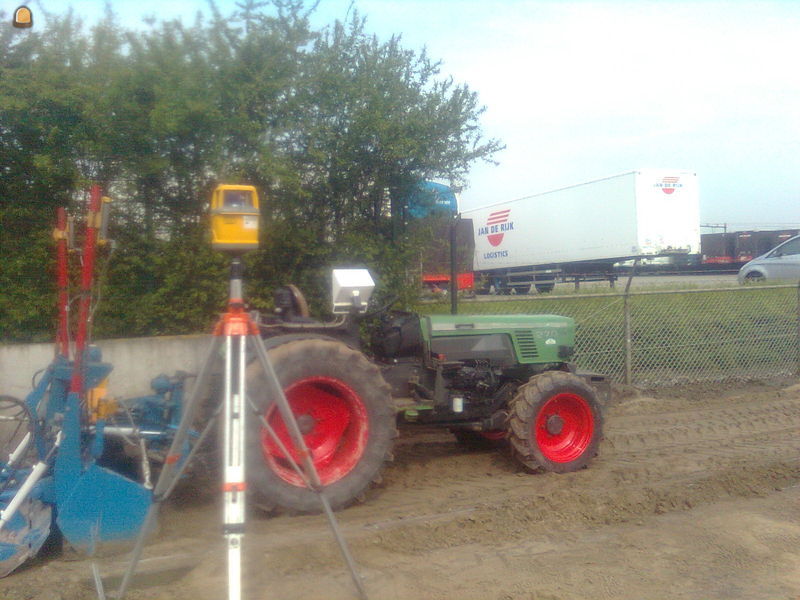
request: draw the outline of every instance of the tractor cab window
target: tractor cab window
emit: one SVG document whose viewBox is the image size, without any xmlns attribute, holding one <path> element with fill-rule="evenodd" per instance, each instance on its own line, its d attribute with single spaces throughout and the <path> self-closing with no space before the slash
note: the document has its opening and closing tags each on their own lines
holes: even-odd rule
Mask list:
<svg viewBox="0 0 800 600">
<path fill-rule="evenodd" d="M 251 191 L 244 190 L 224 190 L 223 207 L 228 208 L 253 208 L 253 203 Z"/>
</svg>

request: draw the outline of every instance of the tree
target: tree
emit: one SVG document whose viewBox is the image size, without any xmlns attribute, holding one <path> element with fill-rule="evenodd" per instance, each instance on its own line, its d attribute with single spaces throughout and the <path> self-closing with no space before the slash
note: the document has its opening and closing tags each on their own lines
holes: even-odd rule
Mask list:
<svg viewBox="0 0 800 600">
<path fill-rule="evenodd" d="M 53 226 L 56 206 L 70 204 L 76 189 L 81 187 L 81 151 L 88 127 L 83 109 L 87 93 L 78 71 L 85 58 L 85 40 L 75 35 L 80 25 L 70 12 L 47 32 L 0 28 L 0 232 L 0 255 L 4 258 L 0 273 L 0 335 L 4 338 L 24 338 L 50 330 L 50 318 L 54 315 L 51 279 L 52 263 L 48 251 L 49 234 Z"/>
<path fill-rule="evenodd" d="M 432 177 L 463 183 L 472 162 L 490 159 L 501 147 L 497 140 L 483 140 L 478 123 L 482 111 L 475 93 L 440 74 L 440 66 L 426 55 L 403 48 L 399 36 L 383 42 L 368 34 L 361 15 L 314 32 L 309 23 L 310 8 L 300 0 L 241 1 L 232 15 L 224 17 L 212 2 L 210 20 L 199 16 L 190 27 L 178 21 L 153 22 L 143 31 L 125 31 L 110 11 L 86 33 L 74 15 L 50 16 L 49 30 L 18 35 L 0 30 L 0 223 L 4 232 L 0 246 L 12 267 L 3 270 L 2 337 L 19 339 L 52 329 L 40 315 L 51 312 L 53 288 L 37 247 L 45 251 L 55 205 L 79 207 L 80 191 L 91 180 L 102 182 L 114 197 L 117 249 L 108 272 L 96 331 L 105 335 L 176 333 L 204 328 L 224 294 L 224 260 L 211 252 L 204 238 L 208 197 L 217 181 L 235 181 L 257 185 L 264 199 L 263 249 L 249 257 L 252 303 L 268 309 L 273 286 L 291 281 L 304 287 L 315 309 L 324 308 L 329 267 L 347 264 L 369 266 L 388 290 L 408 290 L 408 264 L 425 234 L 407 229 L 404 200 L 418 181 Z M 22 282 L 19 273 L 36 274 Z"/>
<path fill-rule="evenodd" d="M 323 281 L 321 270 L 332 262 L 363 263 L 373 268 L 396 292 L 408 283 L 405 276 L 410 257 L 409 248 L 418 246 L 419 240 L 408 244 L 403 201 L 421 180 L 436 177 L 458 182 L 463 180 L 472 161 L 490 157 L 502 147 L 496 140 L 483 141 L 477 121 L 482 111 L 475 94 L 464 85 L 455 85 L 451 79 L 438 79 L 440 65 L 430 60 L 424 51 L 419 54 L 402 48 L 399 36 L 383 42 L 365 32 L 365 20 L 356 13 L 348 23 L 338 22 L 319 36 L 312 51 L 303 56 L 301 77 L 293 103 L 293 128 L 278 141 L 280 153 L 290 158 L 295 178 L 279 191 L 278 228 L 295 230 L 302 228 L 305 236 L 314 241 L 313 255 L 302 261 L 317 270 L 315 280 Z M 269 280 L 268 266 L 259 272 Z"/>
</svg>

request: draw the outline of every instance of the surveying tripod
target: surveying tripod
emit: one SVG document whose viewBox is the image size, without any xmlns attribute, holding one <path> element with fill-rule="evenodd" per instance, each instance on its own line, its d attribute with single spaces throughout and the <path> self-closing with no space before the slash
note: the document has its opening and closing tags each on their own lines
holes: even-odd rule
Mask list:
<svg viewBox="0 0 800 600">
<path fill-rule="evenodd" d="M 246 494 L 245 463 L 246 443 L 245 426 L 248 413 L 259 419 L 268 436 L 276 444 L 307 487 L 317 493 L 360 598 L 366 600 L 367 596 L 346 543 L 341 533 L 309 451 L 269 358 L 257 325 L 246 311 L 243 299 L 243 268 L 240 257 L 232 258 L 227 310 L 216 324 L 211 344 L 191 393 L 184 406 L 180 421 L 153 493 L 153 498 L 116 597 L 121 600 L 124 596 L 142 553 L 145 539 L 154 525 L 159 507 L 170 495 L 181 476 L 212 429 L 221 410 L 223 414 L 224 503 L 223 530 L 227 543 L 228 567 L 228 600 L 241 600 L 241 545 L 244 533 Z M 270 387 L 269 391 L 287 428 L 300 460 L 296 460 L 248 396 L 246 382 L 247 348 L 253 349 Z M 224 398 L 188 452 L 191 425 L 197 415 L 202 392 L 207 386 L 213 366 L 224 344 Z M 95 570 L 95 580 L 102 600 L 102 585 Z"/>
</svg>

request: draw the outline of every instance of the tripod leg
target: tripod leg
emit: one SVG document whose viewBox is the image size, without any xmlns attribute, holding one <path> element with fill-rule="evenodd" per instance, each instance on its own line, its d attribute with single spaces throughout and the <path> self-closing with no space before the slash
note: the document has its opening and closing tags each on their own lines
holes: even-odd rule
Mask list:
<svg viewBox="0 0 800 600">
<path fill-rule="evenodd" d="M 179 461 L 192 422 L 196 414 L 201 392 L 205 388 L 222 341 L 220 337 L 214 336 L 190 395 L 182 408 L 181 420 L 170 447 L 166 461 L 160 474 L 153 493 L 153 502 L 150 506 L 133 550 L 128 568 L 123 577 L 116 595 L 117 600 L 123 599 L 133 574 L 141 557 L 146 537 L 152 528 L 161 502 L 166 499 L 165 490 L 170 490 L 174 487 L 173 482 L 180 476 L 188 461 L 186 461 L 176 469 L 176 465 Z"/>
<path fill-rule="evenodd" d="M 201 393 L 207 384 L 211 374 L 211 368 L 217 359 L 217 355 L 223 338 L 216 336 L 212 338 L 212 343 L 201 370 L 192 389 L 191 394 L 182 408 L 181 419 L 170 447 L 167 458 L 154 490 L 154 498 L 157 503 L 165 500 L 164 491 L 172 487 L 172 481 L 181 475 L 186 464 L 185 460 L 179 465 L 187 438 L 193 422 L 196 416 L 199 405 Z"/>
<path fill-rule="evenodd" d="M 343 537 L 323 487 L 318 487 L 316 491 L 337 543 L 350 572 L 352 578 L 362 600 L 367 600 L 367 596 L 357 572 L 355 562 Z M 314 489 L 305 472 L 291 457 L 291 453 L 275 432 L 263 415 L 257 413 L 257 407 L 249 400 L 249 405 L 256 415 L 270 438 L 278 447 L 300 478 L 310 489 Z"/>
<path fill-rule="evenodd" d="M 170 485 L 162 494 L 163 499 L 170 497 L 172 492 L 180 479 L 184 471 L 192 462 L 197 452 L 202 446 L 216 423 L 222 406 L 218 406 L 208 421 L 193 445 L 189 453 L 186 457 L 181 467 L 175 472 Z"/>
<path fill-rule="evenodd" d="M 303 470 L 305 474 L 304 481 L 308 481 L 312 490 L 318 494 L 322 506 L 337 543 L 350 572 L 352 579 L 361 599 L 367 600 L 367 595 L 353 559 L 345 540 L 342 535 L 336 519 L 327 497 L 307 446 L 269 358 L 263 341 L 259 335 L 250 335 L 252 342 L 267 379 L 272 388 L 276 403 L 293 442 L 301 457 Z M 271 438 L 282 447 L 286 457 L 290 462 L 294 462 L 291 455 L 268 424 L 263 415 L 259 415 L 262 425 L 266 425 L 266 429 Z"/>
</svg>

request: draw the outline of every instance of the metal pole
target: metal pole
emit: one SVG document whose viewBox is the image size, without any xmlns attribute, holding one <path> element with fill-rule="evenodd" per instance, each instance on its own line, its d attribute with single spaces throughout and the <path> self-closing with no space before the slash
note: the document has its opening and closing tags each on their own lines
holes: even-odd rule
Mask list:
<svg viewBox="0 0 800 600">
<path fill-rule="evenodd" d="M 458 268 L 457 261 L 458 257 L 457 246 L 457 227 L 460 219 L 460 215 L 456 215 L 451 221 L 450 228 L 450 287 L 451 315 L 458 315 Z"/>
<path fill-rule="evenodd" d="M 56 339 L 56 354 L 69 359 L 69 324 L 68 255 L 68 223 L 66 210 L 60 206 L 57 210 L 57 225 L 54 231 L 57 248 L 57 277 L 59 324 Z"/>
<path fill-rule="evenodd" d="M 245 397 L 245 358 L 246 337 L 239 335 L 227 335 L 226 340 L 226 354 L 224 412 L 224 478 L 223 493 L 224 497 L 223 530 L 227 542 L 228 556 L 228 600 L 241 600 L 241 544 L 244 533 L 245 513 L 244 420 L 246 412 L 243 405 Z"/>
<path fill-rule="evenodd" d="M 639 263 L 639 258 L 635 259 L 625 287 L 623 308 L 624 312 L 625 357 L 624 372 L 625 381 L 626 385 L 631 385 L 632 381 L 632 328 L 630 310 L 630 304 L 629 300 L 632 281 L 635 275 L 636 269 Z"/>
<path fill-rule="evenodd" d="M 74 365 L 70 385 L 70 392 L 82 396 L 84 392 L 84 355 L 89 333 L 90 310 L 96 249 L 96 239 L 98 219 L 100 213 L 101 189 L 99 185 L 92 185 L 90 192 L 90 196 L 82 258 L 83 264 L 81 275 L 79 313 L 75 347 Z"/>
</svg>

